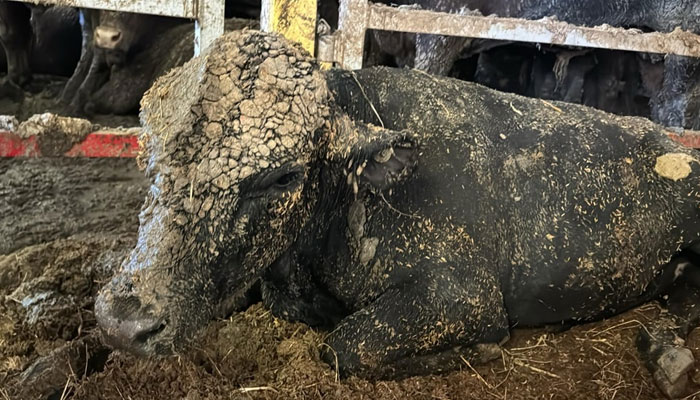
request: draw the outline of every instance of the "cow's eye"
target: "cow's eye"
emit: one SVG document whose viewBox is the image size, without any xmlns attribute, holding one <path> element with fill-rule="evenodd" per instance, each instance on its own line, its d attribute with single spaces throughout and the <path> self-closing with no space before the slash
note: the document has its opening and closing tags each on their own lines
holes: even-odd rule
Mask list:
<svg viewBox="0 0 700 400">
<path fill-rule="evenodd" d="M 251 197 L 261 196 L 281 194 L 292 190 L 303 183 L 305 176 L 304 167 L 296 165 L 286 165 L 271 171 L 267 171 L 254 180 L 251 192 Z"/>
<path fill-rule="evenodd" d="M 287 189 L 297 183 L 301 177 L 301 172 L 297 171 L 293 171 L 288 173 L 281 176 L 275 181 L 274 186 L 280 189 Z"/>
</svg>

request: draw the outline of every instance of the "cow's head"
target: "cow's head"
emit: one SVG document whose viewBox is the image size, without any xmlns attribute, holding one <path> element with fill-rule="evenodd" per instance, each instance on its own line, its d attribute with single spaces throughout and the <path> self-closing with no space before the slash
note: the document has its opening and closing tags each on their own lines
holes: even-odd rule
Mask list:
<svg viewBox="0 0 700 400">
<path fill-rule="evenodd" d="M 106 62 L 110 65 L 120 66 L 127 62 L 129 55 L 149 48 L 156 36 L 176 25 L 184 21 L 180 19 L 150 15 L 111 11 L 95 11 L 98 16 L 97 25 L 94 29 L 93 37 L 95 46 L 104 52 Z"/>
<path fill-rule="evenodd" d="M 266 266 L 270 265 L 292 242 L 309 219 L 316 200 L 318 168 L 311 167 L 319 156 L 321 139 L 328 132 L 329 96 L 325 81 L 309 54 L 276 36 L 250 31 L 231 33 L 220 39 L 205 53 L 159 79 L 142 100 L 143 145 L 146 150 L 144 161 L 152 186 L 141 213 L 138 243 L 116 277 L 103 288 L 96 302 L 97 319 L 107 337 L 114 345 L 142 354 L 169 354 L 177 351 L 213 316 L 228 312 Z"/>
</svg>

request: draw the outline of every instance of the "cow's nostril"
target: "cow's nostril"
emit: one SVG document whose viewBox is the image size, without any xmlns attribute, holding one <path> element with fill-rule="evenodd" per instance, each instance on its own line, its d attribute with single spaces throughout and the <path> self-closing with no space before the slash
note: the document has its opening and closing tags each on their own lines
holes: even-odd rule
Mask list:
<svg viewBox="0 0 700 400">
<path fill-rule="evenodd" d="M 112 296 L 110 291 L 105 291 L 97 297 L 95 305 L 95 315 L 98 323 L 104 335 L 106 342 L 114 347 L 142 355 L 155 353 L 159 341 L 158 337 L 167 329 L 168 323 L 164 316 L 154 315 L 153 306 L 145 305 L 135 296 L 130 295 L 120 296 Z"/>
<path fill-rule="evenodd" d="M 111 37 L 111 41 L 114 43 L 117 43 L 121 38 L 121 32 L 116 32 L 118 33 L 114 33 Z"/>
<path fill-rule="evenodd" d="M 147 328 L 140 332 L 135 334 L 133 339 L 135 343 L 140 344 L 145 344 L 152 338 L 156 336 L 163 331 L 166 327 L 166 322 L 159 322 L 161 323 L 154 324 L 152 328 Z"/>
</svg>

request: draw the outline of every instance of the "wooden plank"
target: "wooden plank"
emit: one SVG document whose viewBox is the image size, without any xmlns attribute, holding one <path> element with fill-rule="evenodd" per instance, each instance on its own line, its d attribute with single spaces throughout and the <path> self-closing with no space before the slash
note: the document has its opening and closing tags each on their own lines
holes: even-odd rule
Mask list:
<svg viewBox="0 0 700 400">
<path fill-rule="evenodd" d="M 687 130 L 679 134 L 675 132 L 667 131 L 666 132 L 671 139 L 688 147 L 700 149 L 700 131 L 693 131 Z"/>
</svg>

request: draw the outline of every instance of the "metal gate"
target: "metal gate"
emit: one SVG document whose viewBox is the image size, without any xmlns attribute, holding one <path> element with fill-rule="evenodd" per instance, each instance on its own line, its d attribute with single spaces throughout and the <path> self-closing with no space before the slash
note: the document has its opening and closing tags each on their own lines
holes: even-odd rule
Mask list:
<svg viewBox="0 0 700 400">
<path fill-rule="evenodd" d="M 358 69 L 362 67 L 363 48 L 367 29 L 453 36 L 571 46 L 700 57 L 700 35 L 678 30 L 668 33 L 644 33 L 638 30 L 618 28 L 608 26 L 584 27 L 549 18 L 533 20 L 487 16 L 461 15 L 406 7 L 394 7 L 373 3 L 367 0 L 340 0 L 338 30 L 334 33 L 318 37 L 316 53 L 313 46 L 304 46 L 321 61 L 334 62 L 347 69 Z M 263 0 L 263 14 L 271 17 L 260 22 L 262 29 L 281 33 L 290 39 L 306 44 L 316 36 L 316 0 Z M 282 24 L 274 18 L 278 15 L 284 15 L 285 20 Z M 294 9 L 294 13 L 282 13 L 276 11 Z M 306 3 L 302 9 L 297 3 Z"/>
</svg>

